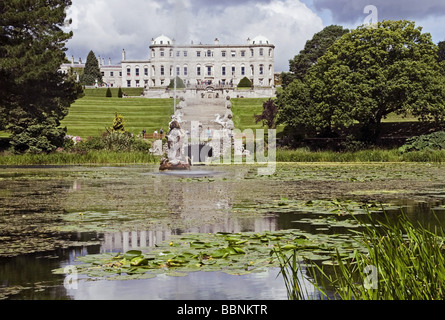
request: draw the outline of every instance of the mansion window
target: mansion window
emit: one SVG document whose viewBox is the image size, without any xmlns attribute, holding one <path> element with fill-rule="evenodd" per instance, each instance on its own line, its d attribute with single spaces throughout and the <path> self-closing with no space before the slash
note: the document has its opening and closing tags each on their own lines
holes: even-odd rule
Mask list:
<svg viewBox="0 0 445 320">
<path fill-rule="evenodd" d="M 180 74 L 180 67 L 176 67 L 176 75 L 179 76 Z"/>
<path fill-rule="evenodd" d="M 187 57 L 187 51 L 183 51 L 184 58 L 185 57 Z"/>
<path fill-rule="evenodd" d="M 127 76 L 130 76 L 131 74 L 131 69 L 129 68 L 127 68 Z"/>
<path fill-rule="evenodd" d="M 236 51 L 232 50 L 231 52 L 231 56 L 234 57 L 236 56 Z"/>
<path fill-rule="evenodd" d="M 226 57 L 226 51 L 222 51 L 222 53 L 221 51 L 222 57 Z"/>
<path fill-rule="evenodd" d="M 245 50 L 242 50 L 241 53 L 241 57 L 245 57 Z"/>
<path fill-rule="evenodd" d="M 114 72 L 112 70 L 110 73 L 110 77 L 113 77 L 114 76 Z"/>
<path fill-rule="evenodd" d="M 207 57 L 211 57 L 212 55 L 212 51 L 211 50 L 207 50 Z"/>
<path fill-rule="evenodd" d="M 197 68 L 197 75 L 200 76 L 201 74 L 201 68 L 199 65 Z"/>
<path fill-rule="evenodd" d="M 197 53 L 196 51 L 197 57 L 201 57 L 201 51 L 197 51 Z"/>
<path fill-rule="evenodd" d="M 149 73 L 148 69 L 149 70 L 146 66 L 144 69 L 144 75 L 147 76 L 148 76 L 148 71 Z"/>
<path fill-rule="evenodd" d="M 212 74 L 212 68 L 213 67 L 209 66 L 207 68 L 207 76 L 211 76 Z"/>
<path fill-rule="evenodd" d="M 164 49 L 160 49 L 160 56 L 163 57 L 164 57 Z"/>
<path fill-rule="evenodd" d="M 101 72 L 102 77 L 106 74 L 103 72 Z"/>
<path fill-rule="evenodd" d="M 186 76 L 187 76 L 188 70 L 187 66 L 184 66 L 183 71 L 183 75 Z"/>
<path fill-rule="evenodd" d="M 245 68 L 243 65 L 241 68 L 241 75 L 245 75 Z"/>
<path fill-rule="evenodd" d="M 160 70 L 161 76 L 164 76 L 164 71 L 165 73 L 164 68 L 164 67 L 162 64 Z"/>
<path fill-rule="evenodd" d="M 226 74 L 226 68 L 224 65 L 222 68 L 222 75 L 225 76 Z"/>
<path fill-rule="evenodd" d="M 264 69 L 263 65 L 260 65 L 259 70 L 259 74 L 262 75 L 264 74 Z"/>
<path fill-rule="evenodd" d="M 139 68 L 136 68 L 135 70 L 136 76 L 139 76 Z"/>
<path fill-rule="evenodd" d="M 131 80 L 127 80 L 127 87 L 131 87 Z"/>
<path fill-rule="evenodd" d="M 252 49 L 250 49 L 251 57 L 255 56 L 254 55 L 254 50 Z"/>
<path fill-rule="evenodd" d="M 264 52 L 263 48 L 260 48 L 259 51 L 259 55 L 262 56 L 263 56 L 263 50 Z"/>
<path fill-rule="evenodd" d="M 236 70 L 235 66 L 232 66 L 232 76 L 234 76 L 236 71 Z"/>
</svg>

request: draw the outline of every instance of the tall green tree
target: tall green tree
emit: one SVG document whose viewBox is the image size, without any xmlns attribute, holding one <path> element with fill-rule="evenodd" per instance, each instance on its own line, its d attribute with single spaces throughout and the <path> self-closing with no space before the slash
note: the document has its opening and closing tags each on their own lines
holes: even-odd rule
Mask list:
<svg viewBox="0 0 445 320">
<path fill-rule="evenodd" d="M 0 2 L 0 115 L 0 130 L 7 130 L 12 133 L 12 146 L 16 152 L 50 152 L 63 145 L 63 139 L 66 133 L 66 129 L 60 128 L 60 121 L 67 115 L 69 107 L 81 93 L 81 88 L 74 80 L 59 72 L 60 66 L 65 61 L 66 41 L 72 37 L 72 32 L 64 32 L 63 28 L 66 22 L 65 9 L 72 4 L 70 0 L 29 0 L 25 1 L 15 0 L 5 0 Z"/>
<path fill-rule="evenodd" d="M 80 81 L 82 85 L 95 85 L 97 80 L 98 85 L 102 83 L 102 75 L 100 70 L 99 63 L 93 51 L 91 50 L 88 55 L 86 61 L 84 71 L 80 78 Z"/>
<path fill-rule="evenodd" d="M 438 61 L 440 62 L 445 61 L 445 41 L 440 41 L 438 44 L 438 50 L 439 48 L 438 55 Z"/>
<path fill-rule="evenodd" d="M 303 81 L 297 80 L 284 90 L 277 100 L 280 111 L 279 121 L 297 127 L 305 127 L 318 133 L 329 134 L 337 128 L 344 128 L 358 121 L 362 129 L 362 140 L 374 141 L 379 136 L 382 119 L 392 112 L 401 115 L 411 114 L 422 120 L 443 121 L 445 116 L 445 79 L 441 73 L 441 68 L 438 63 L 438 48 L 432 41 L 430 33 L 422 33 L 422 27 L 416 27 L 414 21 L 380 21 L 376 28 L 362 26 L 344 35 L 334 43 L 309 71 Z"/>
<path fill-rule="evenodd" d="M 289 73 L 283 72 L 282 74 L 283 84 L 282 82 L 283 87 L 288 86 L 295 79 L 303 80 L 309 69 L 311 67 L 315 64 L 320 57 L 324 55 L 329 48 L 340 38 L 345 34 L 349 32 L 349 30 L 337 25 L 326 26 L 322 31 L 315 34 L 312 39 L 308 40 L 305 45 L 304 49 L 299 52 L 294 58 L 289 60 Z"/>
</svg>

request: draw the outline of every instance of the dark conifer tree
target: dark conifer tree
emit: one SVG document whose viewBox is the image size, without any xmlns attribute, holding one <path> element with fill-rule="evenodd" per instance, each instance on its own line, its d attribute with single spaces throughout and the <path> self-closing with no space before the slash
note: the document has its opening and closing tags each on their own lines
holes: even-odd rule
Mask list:
<svg viewBox="0 0 445 320">
<path fill-rule="evenodd" d="M 63 139 L 66 133 L 66 129 L 60 128 L 60 122 L 68 113 L 69 107 L 82 92 L 82 88 L 73 79 L 59 71 L 61 63 L 66 62 L 65 51 L 65 45 L 67 40 L 72 37 L 72 32 L 63 32 L 66 16 L 65 9 L 72 4 L 70 0 L 33 0 L 21 1 L 5 0 L 0 2 L 0 130 L 8 130 L 12 135 L 12 147 L 17 152 L 50 152 L 63 145 Z"/>
<path fill-rule="evenodd" d="M 90 51 L 87 57 L 87 59 L 85 65 L 84 72 L 80 78 L 80 82 L 84 85 L 89 85 L 89 86 L 97 84 L 96 83 L 96 79 L 99 86 L 102 82 L 102 77 L 98 61 L 93 51 Z"/>
</svg>

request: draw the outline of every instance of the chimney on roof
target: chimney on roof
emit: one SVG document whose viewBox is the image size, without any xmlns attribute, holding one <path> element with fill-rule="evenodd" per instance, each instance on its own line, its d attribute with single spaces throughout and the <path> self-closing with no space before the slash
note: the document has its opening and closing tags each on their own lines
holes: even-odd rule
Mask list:
<svg viewBox="0 0 445 320">
<path fill-rule="evenodd" d="M 109 58 L 109 64 L 111 67 L 112 62 L 111 64 L 111 58 Z"/>
<path fill-rule="evenodd" d="M 215 45 L 219 45 L 219 39 L 217 38 L 215 38 L 214 43 Z"/>
<path fill-rule="evenodd" d="M 125 61 L 126 59 L 126 53 L 124 48 L 122 51 L 122 61 Z"/>
</svg>

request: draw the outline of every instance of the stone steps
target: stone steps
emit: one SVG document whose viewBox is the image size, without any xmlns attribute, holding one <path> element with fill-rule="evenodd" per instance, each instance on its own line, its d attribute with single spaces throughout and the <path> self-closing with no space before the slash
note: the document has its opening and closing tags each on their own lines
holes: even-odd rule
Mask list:
<svg viewBox="0 0 445 320">
<path fill-rule="evenodd" d="M 193 121 L 199 121 L 202 125 L 203 130 L 206 130 L 208 126 L 212 130 L 217 130 L 222 129 L 220 125 L 213 122 L 216 118 L 216 114 L 224 115 L 226 111 L 225 104 L 225 99 L 186 99 L 186 106 L 182 110 L 183 115 L 181 120 L 185 121 L 182 126 L 185 130 L 186 129 L 190 130 L 192 120 Z"/>
</svg>

